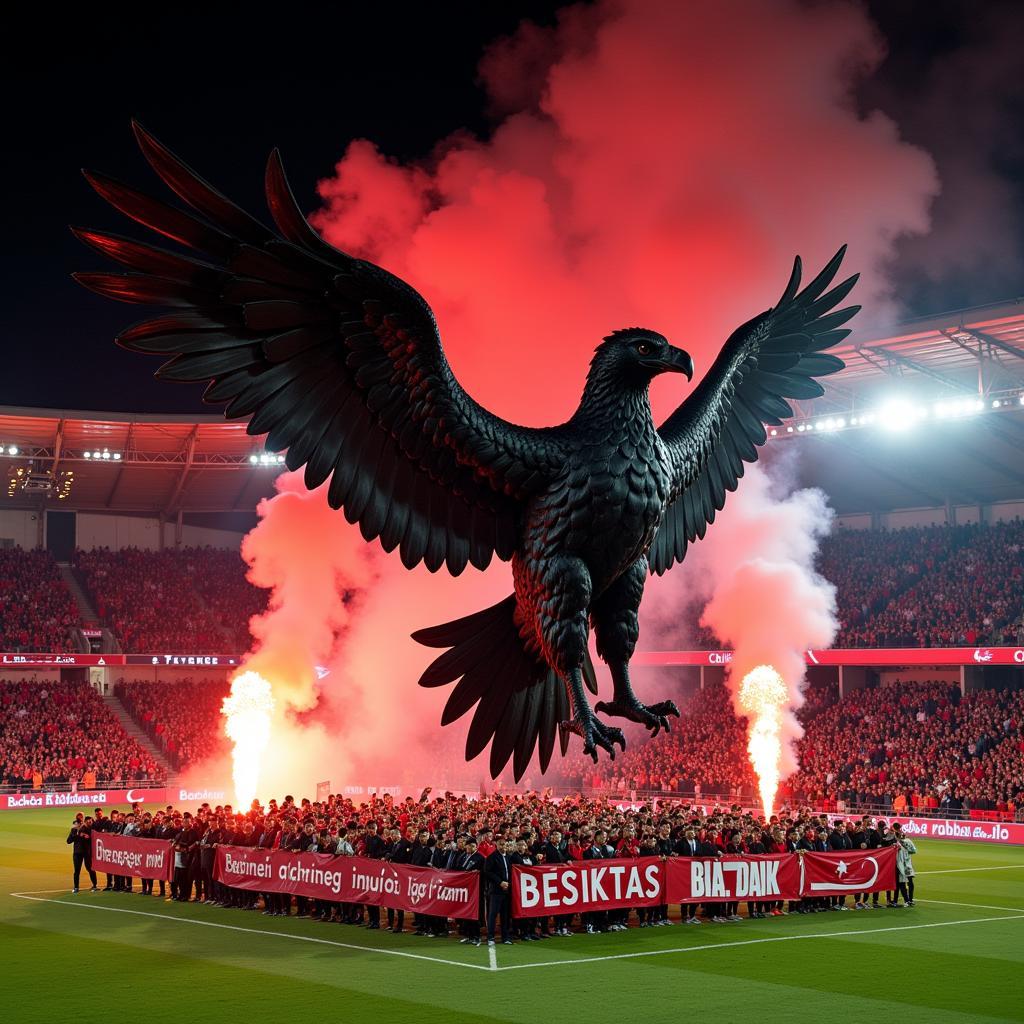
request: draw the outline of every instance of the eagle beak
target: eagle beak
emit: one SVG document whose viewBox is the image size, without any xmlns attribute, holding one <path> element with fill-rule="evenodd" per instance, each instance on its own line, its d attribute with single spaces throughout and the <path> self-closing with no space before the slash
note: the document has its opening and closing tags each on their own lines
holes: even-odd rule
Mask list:
<svg viewBox="0 0 1024 1024">
<path fill-rule="evenodd" d="M 681 349 L 670 346 L 663 357 L 641 360 L 642 365 L 659 372 L 673 372 L 684 373 L 691 382 L 694 371 L 693 360 L 689 353 Z"/>
</svg>

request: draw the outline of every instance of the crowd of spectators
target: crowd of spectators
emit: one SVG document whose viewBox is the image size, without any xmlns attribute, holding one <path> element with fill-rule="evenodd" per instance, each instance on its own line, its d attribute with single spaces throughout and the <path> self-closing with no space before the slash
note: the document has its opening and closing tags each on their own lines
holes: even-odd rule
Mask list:
<svg viewBox="0 0 1024 1024">
<path fill-rule="evenodd" d="M 868 531 L 838 530 L 822 541 L 817 569 L 836 587 L 837 615 L 841 627 L 833 645 L 841 648 L 868 646 L 877 643 L 874 621 L 898 596 L 920 579 L 939 570 L 955 547 L 958 532 L 942 525 L 894 530 Z"/>
<path fill-rule="evenodd" d="M 220 711 L 223 699 L 228 693 L 227 682 L 222 678 L 168 682 L 132 681 L 119 680 L 115 687 L 115 693 L 134 720 L 158 746 L 172 765 L 179 770 L 202 761 L 223 751 L 226 743 Z"/>
<path fill-rule="evenodd" d="M 890 813 L 939 812 L 955 818 L 969 811 L 999 812 L 1011 816 L 1024 798 L 1024 690 L 976 690 L 962 696 L 958 685 L 942 682 L 896 682 L 890 685 L 854 691 L 807 720 L 805 736 L 797 744 L 800 770 L 788 783 L 794 798 L 825 806 L 873 806 Z"/>
<path fill-rule="evenodd" d="M 71 631 L 79 622 L 78 611 L 72 596 L 60 575 L 58 566 L 49 551 L 6 547 L 0 549 L 0 650 L 11 652 L 47 652 L 62 653 L 74 650 Z"/>
<path fill-rule="evenodd" d="M 146 879 L 137 891 L 131 878 L 107 876 L 107 890 L 135 892 L 181 902 L 200 902 L 273 916 L 292 916 L 294 899 L 288 894 L 231 888 L 218 881 L 213 867 L 217 845 L 364 857 L 409 865 L 481 872 L 481 897 L 477 919 L 455 921 L 422 914 L 408 914 L 415 935 L 434 937 L 460 934 L 462 942 L 480 946 L 482 925 L 486 922 L 489 945 L 495 945 L 497 910 L 504 908 L 500 935 L 505 943 L 567 938 L 578 932 L 627 932 L 634 919 L 641 928 L 678 924 L 731 924 L 743 922 L 739 903 L 716 900 L 680 906 L 679 921 L 669 905 L 510 920 L 508 880 L 510 867 L 610 858 L 642 859 L 865 849 L 896 846 L 899 890 L 886 893 L 886 906 L 913 907 L 913 843 L 897 825 L 866 816 L 837 821 L 807 809 L 786 810 L 767 819 L 733 806 L 702 806 L 670 799 L 633 806 L 579 796 L 557 800 L 535 792 L 474 798 L 449 792 L 433 800 L 427 788 L 419 798 L 396 803 L 387 795 L 359 803 L 338 794 L 318 801 L 288 797 L 236 813 L 231 806 L 201 806 L 195 814 L 169 807 L 152 815 L 137 805 L 128 813 L 80 815 L 66 842 L 76 845 L 75 892 L 78 888 L 79 846 L 86 851 L 91 830 L 172 841 L 176 866 L 169 890 Z M 746 904 L 749 917 L 761 919 L 795 913 L 879 909 L 881 893 L 842 897 L 820 897 L 794 901 L 752 900 Z M 383 907 L 309 899 L 294 897 L 295 914 L 323 922 L 380 929 L 384 923 Z M 386 908 L 387 927 L 396 934 L 407 930 L 406 913 Z"/>
<path fill-rule="evenodd" d="M 0 680 L 0 784 L 26 790 L 57 784 L 77 783 L 84 789 L 123 783 L 158 782 L 163 774 L 148 752 L 126 733 L 116 717 L 96 691 L 85 683 L 55 682 L 37 683 Z"/>
<path fill-rule="evenodd" d="M 834 647 L 975 645 L 1024 644 L 1024 520 L 991 524 L 917 527 L 872 531 L 838 530 L 823 541 L 817 565 L 822 575 L 836 586 L 839 630 Z M 266 609 L 268 592 L 247 582 L 244 562 L 234 550 L 191 547 L 164 551 L 99 549 L 75 552 L 75 568 L 98 613 L 129 654 L 187 650 L 192 653 L 237 653 L 250 648 L 249 620 Z M 75 606 L 49 553 L 4 549 L 0 553 L 0 646 L 6 649 L 68 650 L 68 628 L 78 620 Z M 687 642 L 700 649 L 721 649 L 722 642 L 709 627 L 699 624 L 701 607 L 695 604 L 688 614 Z"/>
<path fill-rule="evenodd" d="M 127 548 L 115 552 L 105 548 L 74 552 L 74 567 L 100 618 L 116 635 L 125 653 L 147 653 L 167 651 L 185 651 L 191 654 L 224 653 L 231 640 L 224 632 L 217 615 L 202 601 L 200 580 L 206 575 L 206 560 L 213 557 L 213 549 L 193 549 L 157 551 Z"/>
<path fill-rule="evenodd" d="M 602 757 L 597 764 L 573 745 L 558 769 L 569 787 L 598 791 L 626 792 L 707 793 L 728 795 L 739 800 L 750 799 L 756 791 L 756 781 L 746 754 L 747 735 L 745 719 L 736 716 L 727 689 L 721 685 L 694 692 L 678 702 L 681 718 L 670 718 L 671 730 L 650 739 L 641 727 L 628 729 L 626 751 L 617 754 L 615 761 Z"/>
<path fill-rule="evenodd" d="M 224 650 L 233 653 L 248 651 L 252 641 L 248 626 L 250 618 L 266 611 L 269 590 L 252 586 L 246 579 L 247 568 L 237 551 L 211 548 L 183 548 L 179 555 L 189 576 L 218 625 L 228 645 Z"/>
<path fill-rule="evenodd" d="M 856 646 L 963 646 L 1013 644 L 1024 639 L 1020 617 L 1024 603 L 1024 520 L 989 525 L 952 527 L 942 531 L 949 539 L 949 553 L 945 560 L 923 573 L 915 584 L 898 595 L 859 628 Z"/>
</svg>

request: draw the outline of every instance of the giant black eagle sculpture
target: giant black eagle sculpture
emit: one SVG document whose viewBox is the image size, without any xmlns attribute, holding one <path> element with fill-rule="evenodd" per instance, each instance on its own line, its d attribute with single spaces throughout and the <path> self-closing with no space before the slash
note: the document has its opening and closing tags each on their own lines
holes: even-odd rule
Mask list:
<svg viewBox="0 0 1024 1024">
<path fill-rule="evenodd" d="M 517 780 L 537 749 L 541 771 L 548 767 L 557 735 L 563 755 L 571 732 L 581 736 L 586 754 L 625 746 L 622 731 L 598 720 L 595 711 L 643 724 L 656 733 L 678 710 L 670 700 L 644 707 L 632 692 L 628 667 L 638 639 L 638 611 L 647 574 L 667 571 L 706 530 L 774 425 L 793 413 L 786 399 L 810 399 L 825 393 L 815 378 L 841 370 L 843 361 L 824 352 L 850 334 L 842 326 L 860 307 L 835 309 L 855 285 L 856 275 L 831 288 L 845 246 L 802 291 L 800 258 L 777 305 L 737 328 L 691 396 L 657 429 L 647 399 L 650 381 L 665 371 L 694 375 L 691 357 L 652 329 L 618 329 L 597 346 L 577 412 L 560 426 L 538 429 L 514 425 L 486 411 L 462 389 L 448 365 L 430 306 L 413 288 L 384 269 L 331 247 L 309 226 L 292 195 L 276 150 L 269 159 L 264 185 L 276 232 L 241 210 L 135 123 L 137 141 L 155 172 L 192 211 L 168 204 L 100 174 L 85 172 L 91 187 L 123 214 L 193 253 L 177 252 L 102 232 L 73 228 L 83 242 L 128 268 L 128 273 L 78 273 L 79 282 L 104 296 L 168 310 L 128 328 L 116 340 L 127 349 L 170 356 L 156 376 L 178 382 L 210 381 L 203 399 L 226 404 L 227 418 L 249 417 L 248 430 L 303 474 L 310 489 L 330 480 L 326 500 L 388 552 L 397 548 L 403 564 L 459 574 L 469 565 L 483 570 L 495 556 L 512 562 L 514 593 L 491 608 L 413 634 L 421 644 L 444 649 L 419 680 L 430 688 L 458 682 L 447 701 L 441 724 L 449 724 L 474 709 L 465 755 L 472 760 L 491 742 L 490 769 L 495 777 L 512 757 Z M 591 707 L 585 690 L 598 693 L 587 641 L 590 627 L 613 679 L 613 699 Z"/>
</svg>

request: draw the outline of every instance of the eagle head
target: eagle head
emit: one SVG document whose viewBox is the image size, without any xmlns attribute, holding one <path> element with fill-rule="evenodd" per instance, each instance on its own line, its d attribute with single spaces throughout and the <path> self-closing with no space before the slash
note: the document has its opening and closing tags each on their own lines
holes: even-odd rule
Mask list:
<svg viewBox="0 0 1024 1024">
<path fill-rule="evenodd" d="M 641 328 L 628 328 L 616 331 L 606 337 L 596 350 L 591 366 L 590 378 L 599 378 L 607 382 L 614 381 L 626 387 L 646 386 L 656 376 L 665 372 L 675 372 L 684 373 L 690 381 L 694 372 L 693 360 L 689 353 L 673 346 L 659 333 Z"/>
</svg>

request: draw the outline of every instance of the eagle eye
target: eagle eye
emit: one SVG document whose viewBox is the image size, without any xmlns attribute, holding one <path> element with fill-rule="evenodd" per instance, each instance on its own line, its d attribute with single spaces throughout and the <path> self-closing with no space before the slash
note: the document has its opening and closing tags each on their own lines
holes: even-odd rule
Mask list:
<svg viewBox="0 0 1024 1024">
<path fill-rule="evenodd" d="M 641 341 L 636 346 L 636 350 L 640 356 L 647 356 L 653 351 L 653 347 L 649 342 Z"/>
</svg>

